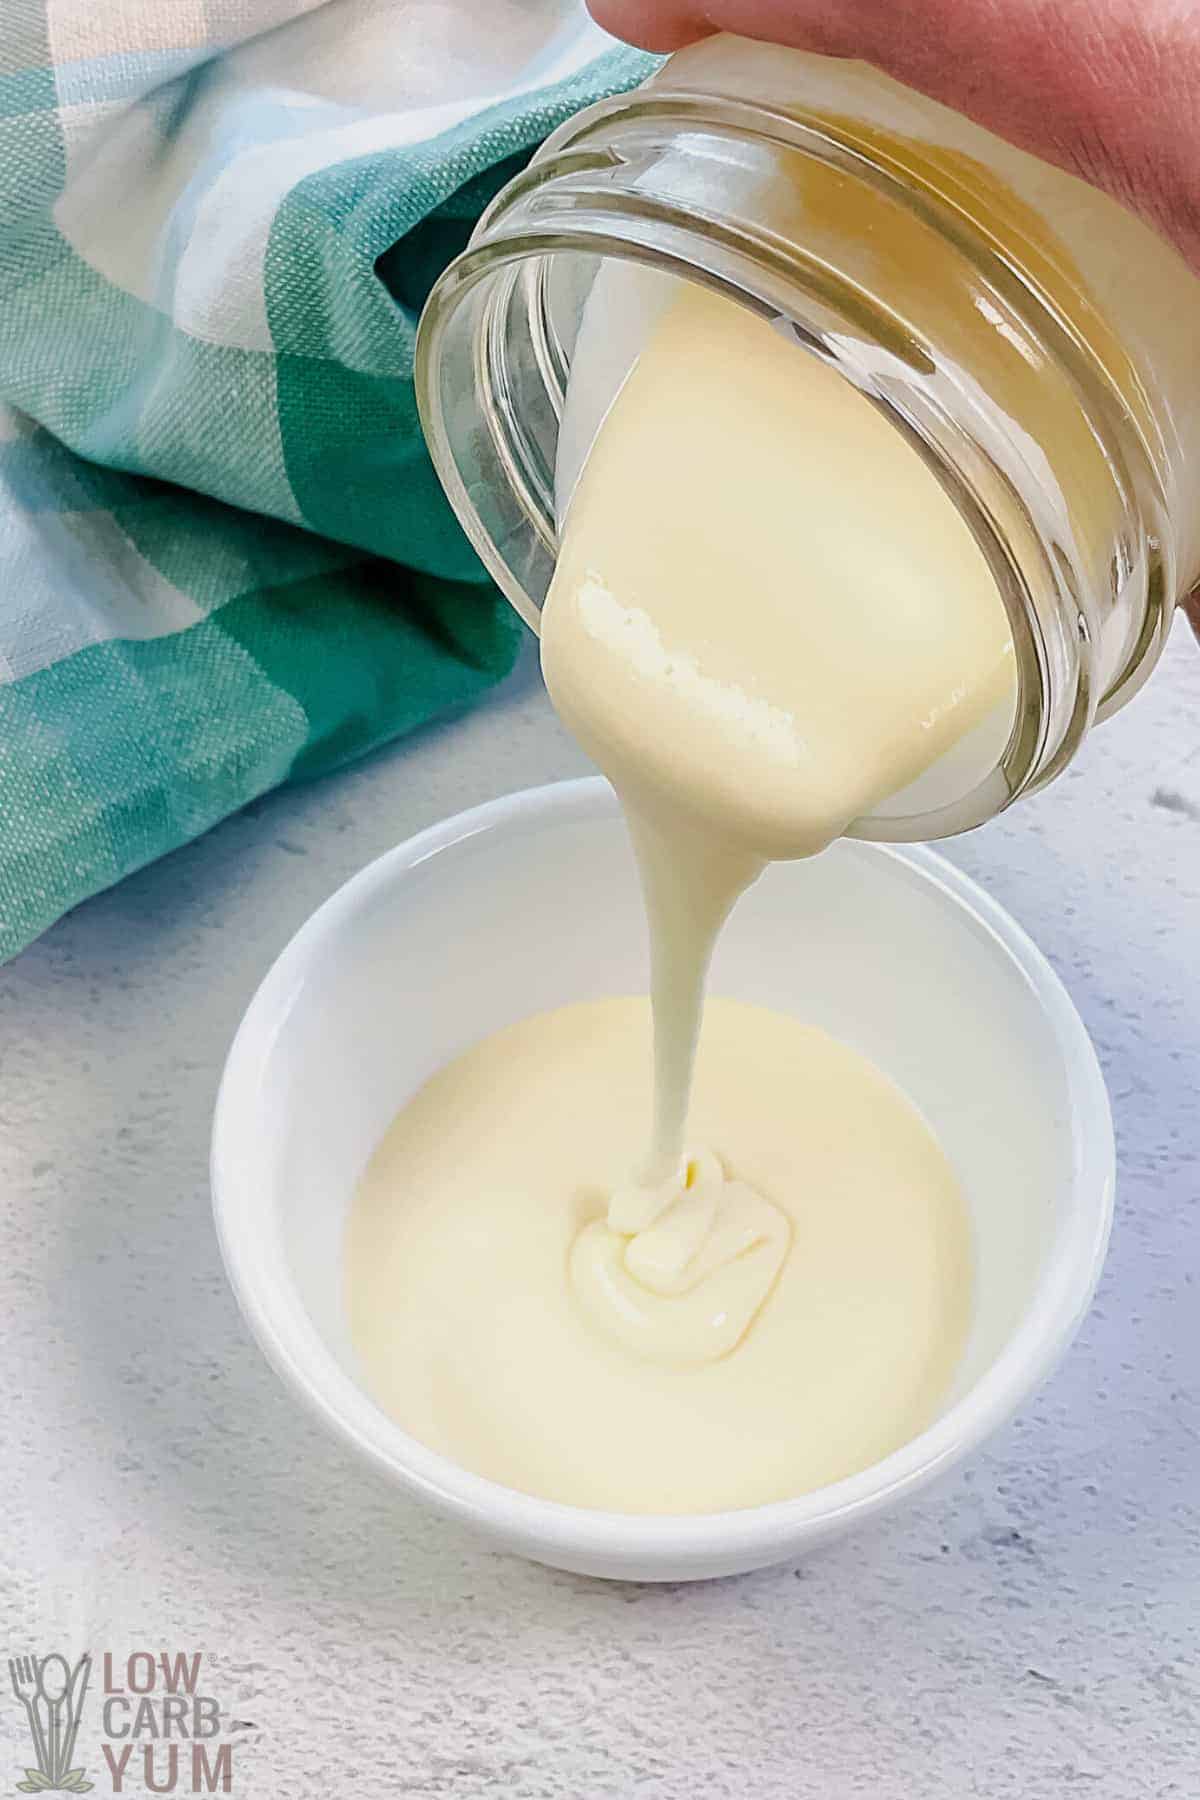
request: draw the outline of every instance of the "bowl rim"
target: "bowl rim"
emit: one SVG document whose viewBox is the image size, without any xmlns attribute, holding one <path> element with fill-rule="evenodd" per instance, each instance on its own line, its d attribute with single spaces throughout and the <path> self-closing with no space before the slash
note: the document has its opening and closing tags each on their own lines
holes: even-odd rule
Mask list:
<svg viewBox="0 0 1200 1800">
<path fill-rule="evenodd" d="M 256 1182 L 255 1150 L 262 1133 L 258 1101 L 268 1066 L 308 974 L 374 898 L 426 861 L 483 833 L 502 833 L 528 821 L 563 823 L 614 817 L 620 808 L 603 778 L 587 777 L 514 792 L 441 821 L 379 856 L 338 888 L 302 925 L 271 966 L 246 1009 L 227 1057 L 215 1107 L 210 1164 L 216 1230 L 226 1270 L 241 1311 L 269 1362 L 311 1413 L 391 1480 L 441 1511 L 538 1556 L 682 1565 L 769 1559 L 894 1505 L 936 1479 L 1002 1425 L 1053 1369 L 1083 1319 L 1101 1272 L 1111 1226 L 1115 1177 L 1115 1145 L 1108 1093 L 1094 1047 L 1067 991 L 1041 951 L 999 904 L 945 858 L 924 847 L 853 843 L 856 854 L 901 862 L 998 942 L 1036 997 L 1058 1045 L 1067 1084 L 1073 1153 L 1071 1195 L 1031 1302 L 999 1355 L 972 1387 L 920 1434 L 864 1470 L 797 1497 L 738 1510 L 686 1515 L 642 1515 L 578 1507 L 514 1490 L 466 1469 L 404 1432 L 342 1368 L 306 1311 L 282 1256 L 275 1198 Z"/>
</svg>

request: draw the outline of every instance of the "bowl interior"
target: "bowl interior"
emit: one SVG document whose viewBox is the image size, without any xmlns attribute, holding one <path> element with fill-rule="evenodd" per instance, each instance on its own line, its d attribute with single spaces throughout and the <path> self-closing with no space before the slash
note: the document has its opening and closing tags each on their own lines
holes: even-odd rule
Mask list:
<svg viewBox="0 0 1200 1800">
<path fill-rule="evenodd" d="M 261 1289 L 249 1309 L 262 1335 L 287 1332 L 284 1311 L 301 1312 L 344 1376 L 358 1380 L 342 1308 L 342 1227 L 356 1180 L 395 1111 L 433 1071 L 480 1036 L 523 1016 L 576 999 L 646 991 L 645 925 L 631 855 L 613 797 L 594 781 L 515 798 L 396 850 L 343 889 L 304 929 L 264 984 L 230 1058 L 216 1153 L 234 1173 L 217 1208 L 251 1210 L 253 1217 L 225 1223 L 226 1250 L 244 1301 L 253 1282 Z M 865 1052 L 906 1091 L 935 1129 L 964 1183 L 977 1243 L 975 1324 L 948 1408 L 982 1380 L 1033 1305 L 1082 1208 L 1103 1212 L 1101 1199 L 1081 1193 L 1080 1166 L 1107 1122 L 1096 1066 L 1079 1070 L 1091 1051 L 1068 1001 L 1029 945 L 936 857 L 844 841 L 810 864 L 775 865 L 741 902 L 720 941 L 712 991 L 790 1011 Z"/>
</svg>

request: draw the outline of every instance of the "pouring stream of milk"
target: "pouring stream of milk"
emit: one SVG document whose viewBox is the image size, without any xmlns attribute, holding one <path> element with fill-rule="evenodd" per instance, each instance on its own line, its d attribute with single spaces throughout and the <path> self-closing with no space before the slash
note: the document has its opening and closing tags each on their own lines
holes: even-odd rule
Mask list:
<svg viewBox="0 0 1200 1800">
<path fill-rule="evenodd" d="M 591 1229 L 591 1261 L 573 1272 L 594 1296 L 618 1265 L 665 1321 L 677 1317 L 648 1287 L 639 1235 L 654 1230 L 653 1265 L 678 1282 L 699 1256 L 710 1280 L 729 1267 L 743 1288 L 731 1309 L 748 1329 L 786 1252 L 786 1223 L 771 1202 L 709 1159 L 707 1229 L 697 1237 L 686 1129 L 694 1057 L 712 948 L 730 909 L 771 858 L 812 856 L 974 732 L 1002 745 L 1015 709 L 1014 661 L 1007 617 L 988 564 L 963 518 L 911 445 L 850 382 L 754 314 L 700 288 L 681 284 L 656 317 L 573 482 L 559 560 L 542 619 L 542 666 L 555 709 L 619 791 L 641 871 L 651 939 L 655 1098 L 653 1135 L 643 1166 L 611 1196 L 606 1224 Z M 714 1355 L 732 1347 L 710 1320 L 703 1330 Z M 770 1241 L 779 1256 L 750 1253 Z"/>
</svg>

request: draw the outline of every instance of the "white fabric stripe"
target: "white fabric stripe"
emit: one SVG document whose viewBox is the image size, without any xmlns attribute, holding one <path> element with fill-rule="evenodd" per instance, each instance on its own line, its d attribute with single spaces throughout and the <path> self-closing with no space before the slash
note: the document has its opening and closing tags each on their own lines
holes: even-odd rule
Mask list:
<svg viewBox="0 0 1200 1800">
<path fill-rule="evenodd" d="M 109 513 L 27 513 L 0 503 L 0 568 L 5 573 L 0 593 L 0 681 L 22 679 L 92 645 L 117 639 L 145 641 L 181 631 L 205 617 L 203 610 L 143 559 Z"/>
<path fill-rule="evenodd" d="M 14 442 L 32 436 L 36 428 L 33 422 L 24 414 L 0 400 L 0 443 Z"/>
<path fill-rule="evenodd" d="M 481 30 L 475 0 L 336 0 L 226 54 L 208 71 L 175 139 L 163 142 L 160 107 L 152 98 L 113 119 L 110 109 L 76 107 L 64 119 L 70 162 L 69 183 L 54 212 L 59 229 L 82 257 L 114 284 L 147 303 L 161 305 L 168 293 L 175 323 L 202 340 L 234 349 L 271 350 L 264 291 L 264 258 L 272 224 L 285 194 L 308 175 L 350 157 L 425 142 L 496 101 L 566 77 L 584 67 L 610 43 L 571 0 L 492 0 L 487 31 Z M 172 222 L 188 232 L 175 270 L 167 266 L 166 239 Z M 109 116 L 99 137 L 92 127 L 107 109 Z"/>
<path fill-rule="evenodd" d="M 90 102 L 78 104 L 59 104 L 58 116 L 63 138 L 68 184 L 86 170 L 97 143 L 97 135 L 104 126 L 109 125 L 131 109 L 128 102 L 113 100 L 104 102 Z"/>
<path fill-rule="evenodd" d="M 55 63 L 159 51 L 220 49 L 291 20 L 327 0 L 52 0 L 50 0 L 46 9 L 51 60 Z"/>
<path fill-rule="evenodd" d="M 583 68 L 611 41 L 581 16 L 573 0 L 493 0 L 489 30 L 481 33 L 471 0 L 410 0 L 400 9 L 393 0 L 344 0 L 295 24 L 268 44 L 259 40 L 236 51 L 214 72 L 207 101 L 220 106 L 226 120 L 261 102 L 265 91 L 299 112 L 304 136 L 261 143 L 232 160 L 198 205 L 191 239 L 180 260 L 174 317 L 195 336 L 248 349 L 272 348 L 266 313 L 264 259 L 272 223 L 286 194 L 308 175 L 352 157 L 426 142 L 503 98 L 529 91 Z"/>
<path fill-rule="evenodd" d="M 99 140 L 86 130 L 86 120 L 75 118 L 65 135 L 70 158 L 67 186 L 54 206 L 54 218 L 59 231 L 85 261 L 116 286 L 146 302 L 153 303 L 161 272 L 164 234 L 172 213 L 193 175 L 203 145 L 189 131 L 168 144 L 163 141 L 158 112 L 151 101 L 131 107 L 108 108 L 109 122 Z"/>
</svg>

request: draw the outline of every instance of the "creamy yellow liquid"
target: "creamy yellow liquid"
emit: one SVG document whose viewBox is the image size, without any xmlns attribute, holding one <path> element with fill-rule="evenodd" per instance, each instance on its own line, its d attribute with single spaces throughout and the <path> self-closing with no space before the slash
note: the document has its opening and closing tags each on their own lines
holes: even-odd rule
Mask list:
<svg viewBox="0 0 1200 1800">
<path fill-rule="evenodd" d="M 731 907 L 770 858 L 814 855 L 884 799 L 910 784 L 987 718 L 1011 719 L 1016 682 L 1008 621 L 989 567 L 964 521 L 929 470 L 891 424 L 843 379 L 762 320 L 697 287 L 682 287 L 658 323 L 608 413 L 575 490 L 542 630 L 542 668 L 557 711 L 618 788 L 641 866 L 650 926 L 655 1027 L 656 1107 L 652 1143 L 640 1170 L 649 1205 L 615 1207 L 611 1224 L 627 1231 L 647 1224 L 677 1196 L 684 1163 L 690 1068 L 713 941 Z"/>
<path fill-rule="evenodd" d="M 681 287 L 632 369 L 602 426 L 572 498 L 563 543 L 542 623 L 542 666 L 556 709 L 634 809 L 673 829 L 688 821 L 699 829 L 702 859 L 741 854 L 747 868 L 768 858 L 813 855 L 885 797 L 906 786 L 1015 693 L 1011 635 L 991 570 L 961 514 L 895 426 L 845 380 L 764 320 L 697 287 Z"/>
<path fill-rule="evenodd" d="M 602 425 L 575 490 L 542 632 L 543 669 L 556 709 L 619 790 L 642 871 L 652 947 L 653 1111 L 642 1016 L 625 1003 L 553 1013 L 489 1040 L 433 1080 L 399 1116 L 359 1193 L 348 1235 L 348 1302 L 354 1341 L 374 1392 L 418 1437 L 493 1478 L 550 1497 L 635 1511 L 701 1511 L 790 1495 L 865 1466 L 927 1424 L 962 1348 L 971 1279 L 964 1208 L 952 1174 L 928 1130 L 886 1080 L 846 1049 L 788 1019 L 719 1002 L 710 1005 L 696 1093 L 691 1080 L 712 943 L 732 905 L 770 858 L 812 856 L 992 718 L 1006 729 L 1015 694 L 1008 620 L 982 552 L 935 478 L 891 425 L 842 379 L 760 319 L 698 288 L 683 288 L 657 322 Z"/>
<path fill-rule="evenodd" d="M 791 1018 L 717 998 L 706 1009 L 691 1114 L 697 1139 L 718 1145 L 749 1184 L 778 1203 L 791 1243 L 767 1302 L 733 1354 L 699 1364 L 636 1354 L 605 1312 L 582 1305 L 567 1276 L 582 1231 L 601 1226 L 610 1194 L 641 1156 L 650 1120 L 650 1015 L 645 1001 L 617 1000 L 560 1008 L 493 1035 L 439 1072 L 399 1114 L 361 1183 L 346 1237 L 347 1298 L 355 1348 L 374 1396 L 410 1433 L 464 1466 L 518 1489 L 574 1504 L 641 1513 L 690 1513 L 746 1506 L 803 1492 L 867 1466 L 920 1431 L 938 1405 L 961 1351 L 970 1303 L 970 1243 L 956 1178 L 926 1125 L 899 1091 L 859 1055 Z M 711 1274 L 696 1291 L 719 1301 L 720 1276 Z"/>
</svg>

